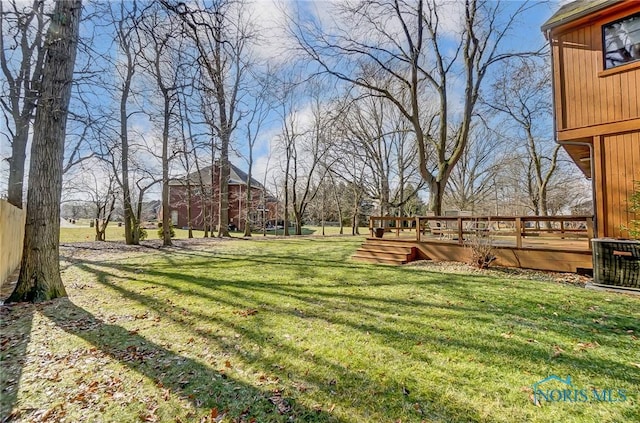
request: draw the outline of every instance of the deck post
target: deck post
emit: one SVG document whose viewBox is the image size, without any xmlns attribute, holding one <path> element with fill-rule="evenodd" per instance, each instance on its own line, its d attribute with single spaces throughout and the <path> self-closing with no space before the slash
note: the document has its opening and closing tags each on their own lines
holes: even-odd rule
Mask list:
<svg viewBox="0 0 640 423">
<path fill-rule="evenodd" d="M 462 217 L 458 217 L 457 219 L 458 243 L 460 245 L 462 245 L 464 240 L 463 238 L 463 234 Z"/>
<path fill-rule="evenodd" d="M 516 248 L 521 249 L 522 247 L 522 221 L 521 217 L 516 217 L 515 220 L 516 241 Z"/>
<path fill-rule="evenodd" d="M 369 227 L 370 237 L 374 237 L 374 217 L 372 216 L 370 216 Z"/>
<path fill-rule="evenodd" d="M 416 237 L 416 241 L 420 243 L 421 235 L 420 222 L 420 218 L 421 217 L 417 216 L 415 218 Z"/>
<path fill-rule="evenodd" d="M 586 225 L 588 242 L 588 246 L 591 251 L 592 248 L 591 240 L 594 236 L 594 231 L 593 218 L 591 217 L 587 217 L 586 220 Z"/>
</svg>

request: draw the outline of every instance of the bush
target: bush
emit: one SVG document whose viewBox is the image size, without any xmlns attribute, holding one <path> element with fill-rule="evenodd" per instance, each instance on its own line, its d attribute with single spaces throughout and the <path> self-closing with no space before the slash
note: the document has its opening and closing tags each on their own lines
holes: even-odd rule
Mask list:
<svg viewBox="0 0 640 423">
<path fill-rule="evenodd" d="M 163 231 L 162 224 L 160 221 L 159 226 L 159 228 L 157 232 L 159 238 L 162 239 L 163 239 L 164 234 Z M 173 238 L 175 237 L 175 231 L 173 225 L 170 224 L 169 229 L 170 233 L 170 237 Z"/>
<path fill-rule="evenodd" d="M 140 227 L 142 226 L 138 227 L 138 240 L 141 241 L 145 240 L 146 239 L 148 235 L 146 230 L 142 227 Z M 133 234 L 133 229 L 132 232 Z"/>
<path fill-rule="evenodd" d="M 486 269 L 490 267 L 491 263 L 497 259 L 494 249 L 493 240 L 489 235 L 479 234 L 466 242 L 466 245 L 471 251 L 470 265 L 480 269 Z"/>
<path fill-rule="evenodd" d="M 628 211 L 633 214 L 637 217 L 640 217 L 640 181 L 634 181 L 634 191 L 629 198 L 628 203 L 629 204 Z M 631 219 L 630 222 L 630 227 L 623 225 L 621 230 L 627 231 L 630 237 L 634 239 L 640 239 L 640 219 Z"/>
</svg>

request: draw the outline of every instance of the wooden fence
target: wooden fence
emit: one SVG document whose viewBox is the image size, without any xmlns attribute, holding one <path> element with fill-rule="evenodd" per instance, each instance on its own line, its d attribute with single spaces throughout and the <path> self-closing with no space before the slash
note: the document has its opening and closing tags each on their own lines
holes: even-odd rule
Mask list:
<svg viewBox="0 0 640 423">
<path fill-rule="evenodd" d="M 24 231 L 26 212 L 12 205 L 5 200 L 0 199 L 0 287 L 19 265 L 21 260 L 22 254 Z"/>
</svg>

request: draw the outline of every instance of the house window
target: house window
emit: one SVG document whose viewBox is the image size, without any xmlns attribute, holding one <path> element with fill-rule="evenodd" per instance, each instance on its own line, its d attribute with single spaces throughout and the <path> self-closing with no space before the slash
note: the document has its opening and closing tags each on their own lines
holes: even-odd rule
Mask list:
<svg viewBox="0 0 640 423">
<path fill-rule="evenodd" d="M 178 211 L 176 210 L 172 210 L 171 213 L 171 223 L 173 226 L 177 226 L 178 224 Z"/>
<path fill-rule="evenodd" d="M 602 32 L 604 55 L 604 70 L 609 69 L 632 62 L 640 60 L 640 12 L 628 17 L 606 24 L 602 26 Z"/>
</svg>

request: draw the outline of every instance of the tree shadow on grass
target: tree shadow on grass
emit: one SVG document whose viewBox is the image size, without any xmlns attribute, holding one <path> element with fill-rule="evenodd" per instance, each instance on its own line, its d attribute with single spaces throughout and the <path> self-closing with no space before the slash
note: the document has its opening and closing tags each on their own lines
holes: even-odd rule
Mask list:
<svg viewBox="0 0 640 423">
<path fill-rule="evenodd" d="M 35 305 L 22 303 L 13 305 L 0 305 L 0 421 L 11 420 L 11 413 L 17 401 L 18 390 L 27 354 L 27 349 L 30 339 Z"/>
<path fill-rule="evenodd" d="M 290 385 L 314 389 L 326 397 L 333 397 L 336 403 L 346 401 L 356 422 L 356 415 L 366 415 L 379 412 L 391 421 L 402 420 L 395 413 L 410 415 L 411 421 L 421 420 L 422 413 L 428 412 L 434 421 L 450 421 L 451 416 L 463 415 L 474 416 L 477 412 L 473 406 L 444 396 L 441 392 L 430 392 L 428 400 L 417 393 L 411 396 L 406 393 L 405 386 L 416 384 L 415 377 L 396 377 L 390 369 L 385 369 L 384 373 L 389 372 L 382 381 L 373 380 L 370 374 L 362 369 L 352 369 L 344 363 L 338 363 L 331 358 L 300 347 L 294 339 L 286 340 L 289 335 L 265 332 L 259 325 L 251 325 L 239 318 L 226 318 L 216 313 L 207 314 L 177 306 L 167 307 L 166 303 L 116 283 L 115 279 L 125 279 L 115 274 L 79 265 L 84 270 L 94 273 L 99 283 L 113 290 L 123 297 L 142 305 L 160 316 L 161 320 L 168 319 L 199 336 L 215 344 L 224 351 L 237 351 L 238 341 L 231 337 L 221 337 L 197 326 L 195 322 L 213 323 L 232 331 L 251 344 L 243 358 L 252 366 L 256 366 L 265 374 L 278 374 L 280 379 L 288 379 Z M 384 341 L 394 348 L 401 337 L 390 340 L 398 334 L 368 324 L 362 325 L 336 317 L 329 319 L 321 313 L 310 313 L 303 318 L 324 320 L 329 323 L 358 330 L 364 334 L 370 328 L 372 335 L 381 334 Z M 212 306 L 216 303 L 241 310 L 249 305 L 242 297 L 235 301 L 210 298 Z M 300 318 L 294 311 L 271 304 L 274 312 L 292 319 Z M 415 404 L 437 403 L 437 412 L 416 408 Z M 188 296 L 201 296 L 193 292 L 176 293 L 176 297 L 189 304 Z M 371 396 L 357 396 L 354 392 L 371 392 Z M 311 420 L 305 417 L 298 421 L 323 421 L 315 417 Z M 383 400 L 376 400 L 375 395 L 383 394 Z M 296 333 L 294 326 L 289 333 Z M 261 319 L 262 314 L 258 314 L 256 319 Z M 294 366 L 293 361 L 299 361 Z"/>
<path fill-rule="evenodd" d="M 143 275 L 137 275 L 138 281 L 147 284 L 159 285 L 174 292 L 175 296 L 190 304 L 189 296 L 240 310 L 257 306 L 276 314 L 292 319 L 292 323 L 301 319 L 324 321 L 336 327 L 355 331 L 362 336 L 366 334 L 378 339 L 381 345 L 394 348 L 411 359 L 429 363 L 430 357 L 427 351 L 416 352 L 407 346 L 407 338 L 426 345 L 441 345 L 437 347 L 464 353 L 471 357 L 478 357 L 484 364 L 499 369 L 505 361 L 517 359 L 543 371 L 554 365 L 550 349 L 554 332 L 571 338 L 580 333 L 590 334 L 591 325 L 585 321 L 578 327 L 568 327 L 562 322 L 547 322 L 549 333 L 539 333 L 542 344 L 535 344 L 525 340 L 506 341 L 497 333 L 486 334 L 482 337 L 473 336 L 451 337 L 422 325 L 420 319 L 414 320 L 409 315 L 398 315 L 395 319 L 415 328 L 404 332 L 397 329 L 393 321 L 376 324 L 375 315 L 367 313 L 371 309 L 392 317 L 397 311 L 398 302 L 392 299 L 363 295 L 346 294 L 340 291 L 330 292 L 303 287 L 266 283 L 249 279 L 239 281 L 192 277 L 170 270 L 160 271 L 145 270 Z M 144 305 L 188 328 L 190 323 L 179 314 L 167 311 L 166 304 L 115 281 L 126 277 L 108 271 L 108 264 L 81 265 L 82 269 L 96 274 L 100 283 L 114 290 L 124 297 Z M 594 368 L 608 371 L 609 375 L 632 384 L 640 382 L 630 371 L 631 367 L 607 358 L 581 357 L 578 353 L 559 361 L 590 374 Z M 400 305 L 435 316 L 444 310 L 455 311 L 475 320 L 486 320 L 484 325 L 491 325 L 494 312 L 478 303 L 470 307 L 445 302 L 413 301 Z M 265 334 L 258 330 L 222 317 L 190 310 L 194 321 L 213 321 L 230 329 L 257 344 L 275 345 L 279 340 L 265 340 Z M 372 380 L 329 362 L 319 355 L 312 358 L 313 366 L 328 368 L 342 379 L 358 379 L 362 384 L 362 389 L 393 389 L 394 382 L 378 388 Z M 447 405 L 438 396 L 432 396 L 431 401 L 439 404 L 440 410 L 447 410 L 453 415 L 459 415 L 462 406 L 451 402 Z M 278 363 L 257 354 L 252 361 L 265 371 Z M 198 289 L 183 288 L 156 278 L 179 281 L 203 288 L 216 288 L 211 294 Z M 311 385 L 321 386 L 323 382 L 317 374 L 312 373 L 297 376 Z M 292 346 L 281 345 L 282 355 L 299 356 L 304 352 Z M 274 300 L 258 305 L 255 293 L 270 294 Z M 222 343 L 207 333 L 197 333 L 216 342 L 224 349 L 232 349 L 234 345 Z M 337 314 L 331 307 L 333 300 L 346 299 L 352 301 L 341 305 Z M 304 306 L 300 309 L 283 306 L 290 298 Z M 508 311 L 526 316 L 527 310 L 517 307 Z M 131 267 L 117 265 L 118 271 L 133 272 Z M 474 409 L 465 410 L 470 419 L 474 414 Z M 214 295 L 214 292 L 223 292 L 228 295 Z M 144 274 L 155 277 L 148 280 Z M 549 335 L 549 341 L 542 341 Z"/>
<path fill-rule="evenodd" d="M 177 354 L 119 326 L 106 323 L 84 309 L 76 305 L 67 298 L 63 298 L 37 306 L 37 310 L 66 332 L 79 337 L 92 345 L 96 350 L 126 366 L 137 373 L 151 379 L 154 383 L 191 402 L 195 408 L 205 412 L 213 408 L 228 412 L 228 416 L 243 421 L 249 421 L 252 417 L 261 422 L 302 421 L 325 422 L 341 422 L 338 418 L 324 411 L 307 408 L 292 399 L 270 391 L 263 391 L 227 376 L 223 371 L 217 371 L 194 360 Z M 2 411 L 11 410 L 17 404 L 17 384 L 6 398 L 3 391 Z M 9 351 L 13 357 L 25 357 L 27 341 L 22 341 Z M 21 318 L 30 322 L 34 309 L 31 307 L 29 314 Z M 15 363 L 21 365 L 19 358 Z"/>
</svg>

